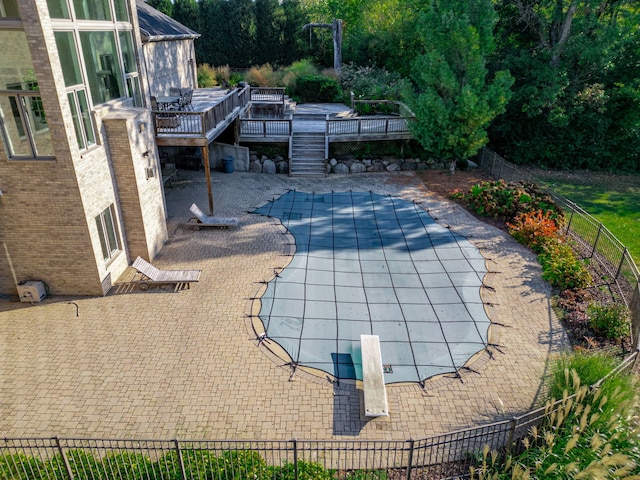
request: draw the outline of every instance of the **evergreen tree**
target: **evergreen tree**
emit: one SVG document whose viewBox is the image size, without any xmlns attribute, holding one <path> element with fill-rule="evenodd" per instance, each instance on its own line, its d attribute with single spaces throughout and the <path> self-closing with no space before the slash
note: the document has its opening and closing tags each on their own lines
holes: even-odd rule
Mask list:
<svg viewBox="0 0 640 480">
<path fill-rule="evenodd" d="M 197 32 L 200 30 L 200 19 L 199 4 L 194 0 L 174 0 L 173 11 L 173 18 L 179 22 Z"/>
<path fill-rule="evenodd" d="M 299 0 L 282 0 L 283 20 L 280 29 L 280 36 L 279 41 L 281 45 L 281 52 L 280 63 L 283 65 L 289 65 L 303 58 L 309 54 L 307 34 L 303 32 L 302 27 L 309 22 L 308 14 L 301 4 Z"/>
<path fill-rule="evenodd" d="M 503 112 L 509 97 L 509 89 L 514 80 L 507 71 L 497 72 L 491 79 L 486 66 L 487 57 L 492 52 L 494 43 L 492 30 L 496 19 L 491 0 L 469 0 L 465 2 L 454 0 L 429 0 L 420 18 L 417 28 L 422 50 L 412 63 L 413 92 L 409 93 L 408 100 L 418 120 L 413 123 L 413 134 L 426 151 L 440 158 L 451 162 L 453 172 L 456 161 L 469 158 L 488 142 L 486 130 L 495 116 Z"/>
<path fill-rule="evenodd" d="M 256 45 L 254 57 L 256 65 L 262 65 L 268 63 L 277 63 L 279 59 L 281 51 L 280 34 L 280 26 L 282 22 L 283 11 L 277 0 L 255 0 Z"/>
<path fill-rule="evenodd" d="M 148 0 L 148 4 L 171 18 L 173 14 L 173 3 L 169 0 Z"/>
</svg>

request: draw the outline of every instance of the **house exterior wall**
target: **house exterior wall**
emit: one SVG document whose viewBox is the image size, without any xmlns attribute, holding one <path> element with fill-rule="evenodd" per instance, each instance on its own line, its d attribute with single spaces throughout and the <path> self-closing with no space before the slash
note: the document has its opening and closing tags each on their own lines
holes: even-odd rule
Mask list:
<svg viewBox="0 0 640 480">
<path fill-rule="evenodd" d="M 168 95 L 170 87 L 184 87 L 197 88 L 197 76 L 195 62 L 194 40 L 190 39 L 183 40 L 160 41 L 146 42 L 143 46 L 150 95 L 157 96 Z"/>
<path fill-rule="evenodd" d="M 105 116 L 103 120 L 107 133 L 108 142 L 118 187 L 119 203 L 127 237 L 127 243 L 131 260 L 139 256 L 147 260 L 154 258 L 168 238 L 166 223 L 166 211 L 163 199 L 163 185 L 161 172 L 155 160 L 155 142 L 150 111 L 143 109 L 128 109 Z"/>
<path fill-rule="evenodd" d="M 166 240 L 166 213 L 159 174 L 148 183 L 145 174 L 147 165 L 159 172 L 159 163 L 148 110 L 131 108 L 131 99 L 116 100 L 94 107 L 91 114 L 96 128 L 96 144 L 85 150 L 79 148 L 46 0 L 20 0 L 19 5 L 22 26 L 25 32 L 56 158 L 49 160 L 17 160 L 8 158 L 4 146 L 0 146 L 0 229 L 0 293 L 16 295 L 15 283 L 24 280 L 41 280 L 47 283 L 51 294 L 104 295 L 130 264 L 132 253 L 152 259 Z M 108 260 L 104 259 L 96 219 L 104 210 L 113 208 L 119 249 Z M 129 0 L 131 19 L 138 58 L 142 53 L 134 0 Z M 138 64 L 143 92 L 148 92 L 143 61 Z M 139 214 L 132 223 L 124 220 L 137 201 Z M 149 128 L 141 134 L 135 127 L 143 120 Z M 128 171 L 120 167 L 126 156 L 129 163 Z"/>
</svg>

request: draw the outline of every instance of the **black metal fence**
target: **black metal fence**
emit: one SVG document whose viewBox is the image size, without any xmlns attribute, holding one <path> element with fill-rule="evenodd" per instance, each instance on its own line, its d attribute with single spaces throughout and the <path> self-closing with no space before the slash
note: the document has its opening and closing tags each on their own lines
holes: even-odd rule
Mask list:
<svg viewBox="0 0 640 480">
<path fill-rule="evenodd" d="M 581 256 L 597 263 L 602 270 L 608 280 L 611 291 L 631 309 L 633 345 L 640 345 L 640 272 L 628 250 L 607 228 L 603 223 L 599 221 L 574 202 L 560 195 L 551 189 L 546 190 L 564 210 L 568 217 L 564 233 L 575 243 L 577 250 Z M 538 179 L 488 149 L 483 148 L 478 155 L 478 163 L 480 168 L 495 178 L 502 179 L 507 182 L 524 182 L 539 183 Z"/>
<path fill-rule="evenodd" d="M 142 440 L 50 438 L 6 438 L 0 441 L 0 479 L 76 480 L 219 480 L 252 479 L 258 480 L 375 479 L 447 479 L 468 478 L 470 466 L 477 466 L 485 446 L 498 450 L 517 446 L 533 426 L 537 426 L 562 405 L 560 400 L 551 408 L 544 407 L 508 420 L 416 440 L 378 441 L 356 440 L 240 440 L 234 441 L 188 440 Z M 638 356 L 637 350 L 622 362 L 616 371 L 632 368 Z"/>
</svg>

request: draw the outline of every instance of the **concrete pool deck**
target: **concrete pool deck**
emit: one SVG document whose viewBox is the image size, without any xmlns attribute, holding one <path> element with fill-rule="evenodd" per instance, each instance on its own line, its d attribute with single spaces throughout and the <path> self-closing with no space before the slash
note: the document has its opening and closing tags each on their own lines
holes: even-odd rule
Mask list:
<svg viewBox="0 0 640 480">
<path fill-rule="evenodd" d="M 0 428 L 3 437 L 48 436 L 165 439 L 400 439 L 419 438 L 509 418 L 529 410 L 538 399 L 548 359 L 567 345 L 566 337 L 550 306 L 550 288 L 542 279 L 536 257 L 503 232 L 479 221 L 456 205 L 432 193 L 411 173 L 335 175 L 324 178 L 293 179 L 279 175 L 212 172 L 215 215 L 239 217 L 237 229 L 196 231 L 182 228 L 192 202 L 207 206 L 206 186 L 203 172 L 181 172 L 174 188 L 167 189 L 170 239 L 153 263 L 161 269 L 202 269 L 200 282 L 178 293 L 160 288 L 96 298 L 48 298 L 36 306 L 0 300 Z M 451 375 L 428 380 L 423 390 L 417 384 L 387 386 L 390 416 L 366 421 L 361 415 L 360 391 L 351 383 L 337 385 L 299 370 L 295 374 L 257 341 L 251 327 L 252 298 L 288 261 L 287 236 L 276 220 L 246 213 L 290 189 L 311 192 L 344 191 L 371 191 L 420 202 L 439 223 L 466 237 L 485 255 L 488 270 L 482 295 L 492 322 L 492 348 L 475 356 L 458 379 Z"/>
</svg>

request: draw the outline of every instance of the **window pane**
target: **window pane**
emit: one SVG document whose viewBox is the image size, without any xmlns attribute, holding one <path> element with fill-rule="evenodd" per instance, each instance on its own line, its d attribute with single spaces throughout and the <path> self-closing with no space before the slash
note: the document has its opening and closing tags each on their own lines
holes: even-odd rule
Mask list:
<svg viewBox="0 0 640 480">
<path fill-rule="evenodd" d="M 94 145 L 96 143 L 95 138 L 95 134 L 92 121 L 91 120 L 90 112 L 87 98 L 85 89 L 77 91 L 79 107 L 80 112 L 85 134 L 86 141 L 88 146 Z"/>
<path fill-rule="evenodd" d="M 10 30 L 0 31 L 0 67 L 0 90 L 5 89 L 23 89 L 28 90 L 29 88 L 26 84 L 36 81 L 32 60 L 24 31 Z"/>
<path fill-rule="evenodd" d="M 17 6 L 16 0 L 0 0 L 0 18 L 20 18 L 20 15 Z"/>
<path fill-rule="evenodd" d="M 131 34 L 131 32 L 127 31 L 120 31 L 119 36 L 121 47 L 125 72 L 125 73 L 129 73 L 136 72 L 137 68 L 135 60 L 135 56 Z"/>
<path fill-rule="evenodd" d="M 118 245 L 112 214 L 111 207 L 103 211 L 105 228 L 107 235 L 109 250 L 110 255 L 118 249 Z"/>
<path fill-rule="evenodd" d="M 110 251 L 107 246 L 105 235 L 103 227 L 102 215 L 96 216 L 96 225 L 98 232 L 100 242 L 104 260 L 108 260 L 110 257 Z"/>
<path fill-rule="evenodd" d="M 82 80 L 75 42 L 72 32 L 54 32 L 58 53 L 62 67 L 65 82 L 65 86 L 69 86 L 81 84 Z"/>
<path fill-rule="evenodd" d="M 142 102 L 142 98 L 140 89 L 139 76 L 135 76 L 133 77 L 128 77 L 126 81 L 127 81 L 127 86 L 128 94 L 133 100 L 133 107 L 141 107 L 143 106 Z"/>
<path fill-rule="evenodd" d="M 73 0 L 74 7 L 76 18 L 82 20 L 111 20 L 111 16 L 109 8 L 109 0 Z"/>
<path fill-rule="evenodd" d="M 119 63 L 116 49 L 114 32 L 80 32 L 80 36 L 90 89 L 92 101 L 96 104 L 103 103 L 112 99 L 123 97 L 122 75 Z"/>
<path fill-rule="evenodd" d="M 2 115 L 3 135 L 9 157 L 23 156 L 28 157 L 32 157 L 31 148 L 23 126 L 19 111 L 19 99 L 14 96 L 0 96 L 0 115 Z"/>
<path fill-rule="evenodd" d="M 28 121 L 30 125 L 30 129 L 32 133 L 35 150 L 35 156 L 42 157 L 48 156 L 53 157 L 54 153 L 52 144 L 50 131 L 47 124 L 45 112 L 42 103 L 41 97 L 23 97 L 23 102 L 24 110 L 27 115 Z"/>
<path fill-rule="evenodd" d="M 116 15 L 116 19 L 119 21 L 124 21 L 128 22 L 129 21 L 129 17 L 127 9 L 125 0 L 114 0 L 115 11 Z"/>
<path fill-rule="evenodd" d="M 79 149 L 83 150 L 85 147 L 84 136 L 78 113 L 75 96 L 73 92 L 67 94 L 70 107 L 75 130 Z"/>
<path fill-rule="evenodd" d="M 50 16 L 53 18 L 57 18 L 68 19 L 70 18 L 67 4 L 66 0 L 47 0 L 48 7 Z"/>
</svg>

